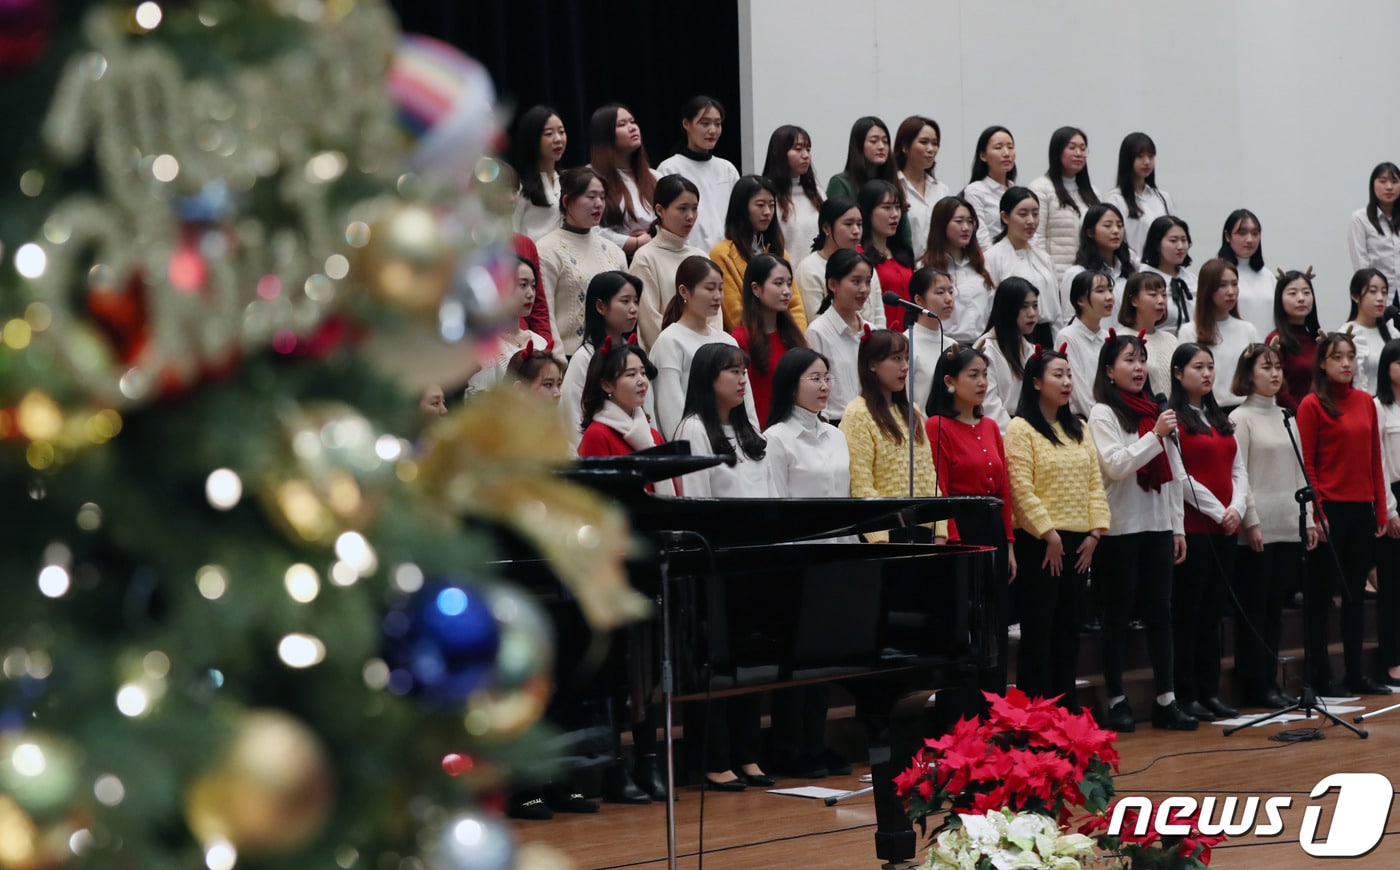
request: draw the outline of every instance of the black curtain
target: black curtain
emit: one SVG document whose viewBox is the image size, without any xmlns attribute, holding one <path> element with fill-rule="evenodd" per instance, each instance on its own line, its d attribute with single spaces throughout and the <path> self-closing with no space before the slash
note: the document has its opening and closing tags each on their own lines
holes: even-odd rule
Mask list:
<svg viewBox="0 0 1400 870">
<path fill-rule="evenodd" d="M 439 38 L 464 50 L 489 69 L 503 104 L 514 108 L 509 124 L 519 112 L 536 104 L 550 105 L 561 114 L 569 137 L 564 167 L 588 163 L 588 120 L 595 108 L 610 102 L 622 102 L 632 110 L 642 128 L 644 144 L 653 167 L 674 152 L 680 134 L 679 111 L 686 99 L 701 93 L 718 99 L 726 108 L 726 126 L 715 152 L 740 167 L 738 0 L 699 3 L 644 0 L 453 0 L 391 0 L 405 31 Z"/>
</svg>

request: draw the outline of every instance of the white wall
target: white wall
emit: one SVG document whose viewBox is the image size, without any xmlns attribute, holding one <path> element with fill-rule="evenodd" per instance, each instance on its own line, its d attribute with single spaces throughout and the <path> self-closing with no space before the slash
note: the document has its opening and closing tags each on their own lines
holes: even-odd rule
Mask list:
<svg viewBox="0 0 1400 870">
<path fill-rule="evenodd" d="M 878 114 L 894 132 L 902 118 L 918 112 L 938 119 L 944 133 L 937 174 L 956 191 L 966 183 L 977 135 L 986 125 L 1005 124 L 1017 138 L 1019 179 L 1024 183 L 1046 171 L 1048 135 L 1060 125 L 1084 128 L 1090 139 L 1089 169 L 1100 194 L 1112 189 L 1119 142 L 1130 131 L 1151 134 L 1158 147 L 1157 178 L 1192 229 L 1197 265 L 1215 254 L 1226 214 L 1244 206 L 1260 215 L 1268 268 L 1315 266 L 1323 326 L 1340 325 L 1347 313 L 1347 285 L 1352 271 L 1346 249 L 1346 220 L 1366 202 L 1368 172 L 1380 160 L 1400 160 L 1400 114 L 1393 95 L 1394 34 L 1400 31 L 1400 2 L 1389 0 L 1178 0 L 1168 3 L 1139 0 L 1001 0 L 740 0 L 741 44 L 745 49 L 742 131 L 746 172 L 758 170 L 772 129 L 791 122 L 810 130 L 820 182 L 842 169 L 850 124 L 862 114 Z"/>
</svg>

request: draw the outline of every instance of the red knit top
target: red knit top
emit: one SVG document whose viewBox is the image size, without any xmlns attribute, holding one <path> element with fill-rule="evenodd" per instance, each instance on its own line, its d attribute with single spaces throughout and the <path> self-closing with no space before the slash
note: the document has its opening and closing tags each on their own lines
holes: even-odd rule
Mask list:
<svg viewBox="0 0 1400 870">
<path fill-rule="evenodd" d="M 782 342 L 777 330 L 767 334 L 769 345 L 769 355 L 766 373 L 761 373 L 751 364 L 748 369 L 748 380 L 759 422 L 761 428 L 765 426 L 771 402 L 772 377 L 779 361 L 787 349 Z M 749 337 L 744 327 L 740 325 L 735 327 L 731 334 L 738 345 L 746 354 L 750 353 Z"/>
<path fill-rule="evenodd" d="M 1289 332 L 1299 345 L 1299 350 L 1296 354 L 1280 350 L 1285 383 L 1287 390 L 1280 394 L 1279 399 L 1291 410 L 1296 412 L 1303 397 L 1312 392 L 1312 368 L 1317 352 L 1317 336 L 1309 331 L 1305 325 L 1289 325 Z M 1270 342 L 1279 330 L 1274 330 L 1266 337 L 1265 342 Z"/>
<path fill-rule="evenodd" d="M 909 300 L 909 283 L 912 276 L 912 269 L 901 264 L 892 258 L 887 258 L 875 268 L 880 284 L 882 292 L 894 292 L 904 299 Z M 897 331 L 902 331 L 908 327 L 904 320 L 905 309 L 899 306 L 886 306 L 884 308 L 887 323 L 886 328 Z"/>
<path fill-rule="evenodd" d="M 546 351 L 553 347 L 552 331 L 550 325 L 549 303 L 544 287 L 537 286 L 531 310 L 526 316 L 520 319 L 521 326 L 534 332 L 544 338 L 547 344 Z M 513 245 L 515 252 L 532 263 L 537 277 L 540 271 L 539 257 L 535 243 L 527 236 L 518 233 L 513 236 Z"/>
<path fill-rule="evenodd" d="M 1179 429 L 1180 449 L 1187 472 L 1197 484 L 1202 485 L 1222 504 L 1228 506 L 1233 498 L 1232 469 L 1238 446 L 1233 435 L 1223 434 L 1212 427 L 1207 434 L 1193 434 Z M 1184 528 L 1186 533 L 1221 535 L 1226 533 L 1221 525 L 1196 509 L 1188 496 L 1185 502 Z"/>
<path fill-rule="evenodd" d="M 1010 488 L 1002 436 L 994 420 L 984 416 L 972 427 L 958 420 L 935 415 L 926 421 L 925 426 L 931 450 L 935 451 L 935 462 L 940 489 L 947 495 L 993 496 L 1002 499 L 1001 513 L 1008 541 L 1014 541 Z M 950 522 L 950 540 L 958 540 L 955 522 Z"/>
<path fill-rule="evenodd" d="M 1320 501 L 1368 503 L 1373 506 L 1378 526 L 1384 526 L 1387 520 L 1378 423 L 1374 403 L 1371 396 L 1350 386 L 1333 382 L 1328 386 L 1341 414 L 1334 418 L 1324 410 L 1316 394 L 1308 394 L 1300 404 L 1297 417 L 1299 434 L 1306 470 Z"/>
<path fill-rule="evenodd" d="M 583 457 L 629 455 L 636 452 L 617 431 L 603 423 L 594 421 L 585 428 L 578 449 L 578 456 Z M 659 445 L 665 442 L 659 432 L 653 428 L 651 432 L 654 443 Z"/>
</svg>

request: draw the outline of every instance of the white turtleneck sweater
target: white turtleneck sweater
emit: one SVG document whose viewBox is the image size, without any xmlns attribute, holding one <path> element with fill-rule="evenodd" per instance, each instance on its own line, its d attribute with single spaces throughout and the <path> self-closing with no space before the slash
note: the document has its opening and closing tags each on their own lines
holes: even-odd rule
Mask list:
<svg viewBox="0 0 1400 870">
<path fill-rule="evenodd" d="M 1258 342 L 1260 338 L 1255 326 L 1246 320 L 1232 316 L 1216 322 L 1216 342 L 1209 347 L 1214 358 L 1215 376 L 1212 392 L 1220 408 L 1229 409 L 1241 403 L 1243 399 L 1232 392 L 1231 386 L 1240 357 L 1249 344 Z M 1179 343 L 1197 342 L 1197 322 L 1193 321 L 1183 325 L 1178 334 Z"/>
<path fill-rule="evenodd" d="M 940 355 L 948 349 L 951 339 L 946 337 L 942 329 L 937 327 L 930 328 L 916 322 L 913 329 L 914 343 L 909 380 L 914 405 L 919 411 L 924 412 L 934 385 L 934 375 Z"/>
<path fill-rule="evenodd" d="M 547 202 L 545 206 L 536 205 L 521 193 L 517 195 L 512 224 L 514 231 L 525 235 L 535 242 L 540 241 L 545 235 L 561 226 L 562 214 L 559 207 L 560 195 L 559 173 L 556 171 L 553 178 L 543 172 L 539 173 Z"/>
<path fill-rule="evenodd" d="M 548 294 L 551 327 L 557 345 L 565 355 L 574 355 L 583 339 L 583 314 L 588 284 L 595 275 L 603 271 L 627 269 L 626 258 L 620 247 L 599 234 L 586 231 L 579 232 L 569 226 L 562 226 L 548 234 L 537 243 L 540 264 L 542 291 Z"/>
<path fill-rule="evenodd" d="M 1285 420 L 1275 399 L 1252 394 L 1230 412 L 1240 453 L 1244 456 L 1249 486 L 1241 530 L 1260 525 L 1264 544 L 1298 542 L 1298 512 L 1294 494 L 1307 484 L 1296 458 L 1289 432 L 1297 439 L 1296 423 L 1292 420 Z M 1314 525 L 1309 510 L 1308 527 Z M 1247 543 L 1242 535 L 1240 545 Z"/>
<path fill-rule="evenodd" d="M 802 264 L 796 268 L 793 281 L 795 290 L 800 294 L 809 325 L 818 315 L 826 289 L 826 269 L 829 258 L 819 250 L 802 259 Z M 886 326 L 883 299 L 883 292 L 878 275 L 872 269 L 870 293 L 861 311 L 861 316 L 875 328 L 882 329 Z"/>
<path fill-rule="evenodd" d="M 683 149 L 656 166 L 659 176 L 678 174 L 695 184 L 699 192 L 699 199 L 697 219 L 691 234 L 691 242 L 706 251 L 725 239 L 724 224 L 731 192 L 740 175 L 732 163 L 725 159 Z"/>
<path fill-rule="evenodd" d="M 799 179 L 792 179 L 791 184 L 792 207 L 786 219 L 779 214 L 780 226 L 789 260 L 794 269 L 811 254 L 811 245 L 819 230 L 819 206 L 813 205 L 802 188 Z M 815 308 L 806 310 L 809 320 L 815 316 Z M 821 190 L 816 193 L 822 199 Z"/>
<path fill-rule="evenodd" d="M 1252 270 L 1247 261 L 1238 264 L 1239 292 L 1237 306 L 1241 319 L 1253 324 L 1258 335 L 1265 336 L 1274 330 L 1274 297 L 1276 282 L 1276 275 L 1270 273 L 1267 268 L 1258 271 Z"/>
<path fill-rule="evenodd" d="M 638 333 L 641 346 L 649 351 L 662 329 L 663 312 L 676 293 L 676 272 L 681 262 L 691 256 L 707 256 L 706 251 L 691 245 L 689 241 L 659 226 L 653 241 L 641 247 L 634 256 L 628 271 L 643 281 L 643 288 L 638 307 Z M 717 314 L 709 320 L 712 328 L 722 329 L 722 314 Z"/>
</svg>

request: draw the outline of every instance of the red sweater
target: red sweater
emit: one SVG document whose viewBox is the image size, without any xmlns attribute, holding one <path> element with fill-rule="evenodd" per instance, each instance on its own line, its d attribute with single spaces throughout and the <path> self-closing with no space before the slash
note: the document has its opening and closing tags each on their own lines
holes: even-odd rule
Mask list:
<svg viewBox="0 0 1400 870">
<path fill-rule="evenodd" d="M 1321 501 L 1368 503 L 1373 506 L 1378 526 L 1384 526 L 1387 520 L 1378 423 L 1374 404 L 1371 396 L 1348 385 L 1333 383 L 1328 386 L 1341 414 L 1334 418 L 1324 410 L 1316 394 L 1310 394 L 1301 401 L 1296 418 L 1306 471 Z"/>
<path fill-rule="evenodd" d="M 1212 427 L 1207 434 L 1191 434 L 1183 428 L 1179 433 L 1181 455 L 1187 472 L 1197 483 L 1202 485 L 1222 504 L 1228 506 L 1233 498 L 1232 469 L 1238 445 L 1233 435 L 1222 434 Z M 1188 496 L 1185 502 L 1185 533 L 1221 535 L 1226 533 L 1221 525 L 1196 509 Z"/>
<path fill-rule="evenodd" d="M 1309 332 L 1305 326 L 1290 325 L 1290 333 L 1300 346 L 1297 353 L 1280 352 L 1284 374 L 1284 380 L 1287 388 L 1279 397 L 1287 407 L 1296 412 L 1302 399 L 1312 392 L 1312 367 L 1317 351 L 1317 342 L 1316 335 Z M 1279 331 L 1273 330 L 1265 339 L 1267 344 Z"/>
<path fill-rule="evenodd" d="M 753 364 L 748 367 L 748 378 L 749 388 L 752 393 L 760 427 L 765 427 L 771 402 L 772 377 L 779 361 L 787 349 L 783 344 L 777 331 L 767 334 L 769 345 L 769 355 L 766 373 L 760 373 Z M 749 337 L 745 328 L 740 325 L 735 327 L 731 334 L 738 345 L 746 354 L 750 354 Z"/>
<path fill-rule="evenodd" d="M 926 421 L 925 426 L 931 449 L 936 452 L 935 459 L 939 487 L 945 495 L 992 496 L 1002 499 L 1001 513 L 1008 541 L 1014 541 L 1011 498 L 1002 437 L 998 427 L 991 417 L 982 417 L 974 427 L 950 418 L 933 416 Z M 959 540 L 954 522 L 950 522 L 950 540 Z"/>
<path fill-rule="evenodd" d="M 877 266 L 875 270 L 879 279 L 882 292 L 896 292 L 902 299 L 910 299 L 908 286 L 912 275 L 912 269 L 901 264 L 892 258 L 887 258 Z M 884 309 L 887 322 L 886 328 L 897 331 L 903 331 L 907 326 L 904 321 L 905 308 L 885 305 Z"/>
<path fill-rule="evenodd" d="M 553 343 L 547 294 L 542 286 L 537 286 L 531 311 L 520 320 L 522 328 L 529 329 L 544 338 L 547 343 L 546 350 L 552 349 Z M 527 236 L 517 233 L 513 239 L 513 246 L 516 253 L 532 263 L 537 276 L 540 270 L 539 257 L 535 243 Z M 514 275 L 513 266 L 510 274 Z"/>
<path fill-rule="evenodd" d="M 584 431 L 579 444 L 578 455 L 582 457 L 629 455 L 636 452 L 617 431 L 603 423 L 595 421 L 589 424 Z M 651 432 L 654 443 L 659 445 L 665 442 L 658 430 L 652 428 Z"/>
</svg>

